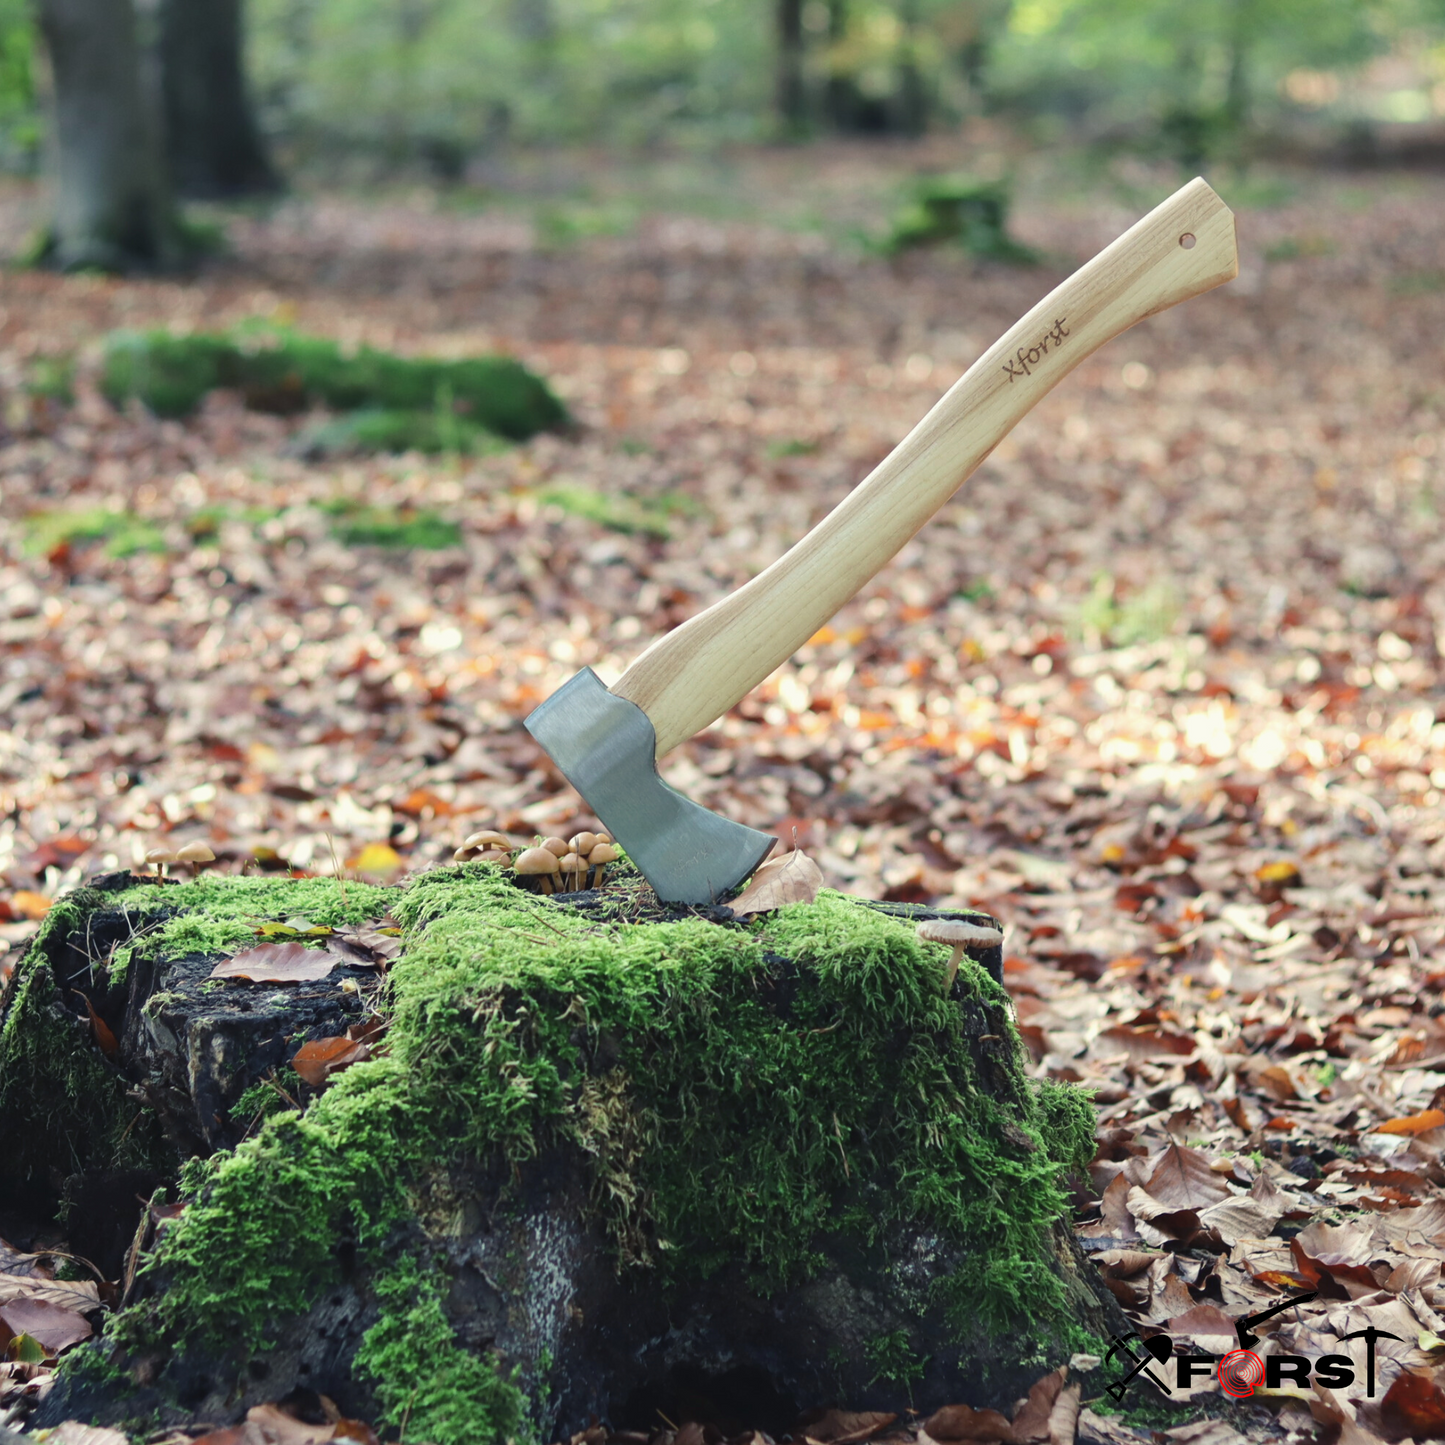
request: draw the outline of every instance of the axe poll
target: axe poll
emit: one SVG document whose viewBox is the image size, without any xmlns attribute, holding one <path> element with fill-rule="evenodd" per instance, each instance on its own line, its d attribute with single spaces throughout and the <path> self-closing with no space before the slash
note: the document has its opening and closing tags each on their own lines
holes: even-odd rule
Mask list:
<svg viewBox="0 0 1445 1445">
<path fill-rule="evenodd" d="M 1019 420 L 1069 372 L 1109 340 L 1142 319 L 1235 278 L 1238 270 L 1234 216 L 1202 178 L 1185 185 L 1055 289 L 980 357 L 891 453 L 831 513 L 757 577 L 653 643 L 610 688 L 586 668 L 530 714 L 524 724 L 666 902 L 701 904 L 717 899 L 755 870 L 776 839 L 705 810 L 661 781 L 655 760 L 718 719 L 785 661 L 882 569 L 942 506 Z"/>
</svg>

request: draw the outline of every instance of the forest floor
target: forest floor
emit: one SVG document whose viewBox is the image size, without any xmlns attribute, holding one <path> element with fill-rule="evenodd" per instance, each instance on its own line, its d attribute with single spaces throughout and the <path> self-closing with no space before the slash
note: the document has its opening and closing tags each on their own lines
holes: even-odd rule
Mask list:
<svg viewBox="0 0 1445 1445">
<path fill-rule="evenodd" d="M 1445 178 L 1297 174 L 1223 187 L 1239 212 L 1240 280 L 1139 326 L 1084 364 L 1026 420 L 895 562 L 724 721 L 669 756 L 665 777 L 709 807 L 797 842 L 837 887 L 867 896 L 981 906 L 1006 924 L 1007 979 L 1038 1073 L 1094 1086 L 1102 1112 L 1096 1203 L 1080 1198 L 1083 1241 L 1140 1325 L 1223 1354 L 1239 1317 L 1303 1288 L 1318 1297 L 1282 1315 L 1275 1350 L 1366 1355 L 1353 1330 L 1382 1328 L 1378 1393 L 1291 1384 L 1179 1439 L 1445 1436 L 1445 1282 L 1445 916 L 1445 538 Z M 476 828 L 567 834 L 590 821 L 520 719 L 584 663 L 613 679 L 652 639 L 757 573 L 848 492 L 999 333 L 1175 184 L 1165 173 L 1025 170 L 1013 227 L 1046 264 L 1012 269 L 944 249 L 883 260 L 848 238 L 929 152 L 892 147 L 746 155 L 660 199 L 598 169 L 592 191 L 302 196 L 228 221 L 232 253 L 190 281 L 0 276 L 0 728 L 0 973 L 58 892 L 92 871 L 137 863 L 150 846 L 205 839 L 227 867 L 359 868 L 385 877 L 435 865 Z M 309 459 L 295 440 L 316 418 L 261 416 L 219 393 L 186 423 L 113 410 L 95 390 L 97 343 L 114 327 L 210 328 L 256 318 L 420 355 L 509 350 L 553 380 L 579 426 L 486 456 Z M 328 504 L 456 523 L 455 545 L 429 550 L 349 545 Z M 17 245 L 39 202 L 21 187 L 0 196 L 0 238 Z M 35 394 L 50 359 L 78 357 L 73 406 Z M 1087 1428 L 1123 1440 L 1125 1427 L 1095 1412 Z"/>
</svg>

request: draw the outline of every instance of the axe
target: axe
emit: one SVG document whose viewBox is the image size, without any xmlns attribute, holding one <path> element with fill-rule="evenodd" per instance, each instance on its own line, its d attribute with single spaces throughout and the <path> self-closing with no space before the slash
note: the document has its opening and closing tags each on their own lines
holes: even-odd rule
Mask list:
<svg viewBox="0 0 1445 1445">
<path fill-rule="evenodd" d="M 609 689 L 589 668 L 580 672 L 530 714 L 524 724 L 666 902 L 701 904 L 715 901 L 753 871 L 771 849 L 776 839 L 705 810 L 661 781 L 655 761 L 720 717 L 785 661 L 891 560 L 945 503 L 1007 433 L 1064 376 L 1106 342 L 1142 319 L 1232 279 L 1238 271 L 1234 216 L 1204 180 L 1197 178 L 1172 195 L 1037 304 L 968 370 L 896 448 L 823 520 L 759 575 L 651 645 Z"/>
</svg>

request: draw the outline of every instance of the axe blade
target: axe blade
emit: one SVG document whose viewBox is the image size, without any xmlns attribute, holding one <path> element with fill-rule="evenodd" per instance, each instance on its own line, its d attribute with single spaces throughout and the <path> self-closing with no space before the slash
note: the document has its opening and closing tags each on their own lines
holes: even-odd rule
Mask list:
<svg viewBox="0 0 1445 1445">
<path fill-rule="evenodd" d="M 752 872 L 776 844 L 773 837 L 717 815 L 686 798 L 662 781 L 655 765 L 656 735 L 651 721 L 638 705 L 612 694 L 590 668 L 585 668 L 531 713 L 523 723 L 666 903 L 710 904 Z"/>
</svg>

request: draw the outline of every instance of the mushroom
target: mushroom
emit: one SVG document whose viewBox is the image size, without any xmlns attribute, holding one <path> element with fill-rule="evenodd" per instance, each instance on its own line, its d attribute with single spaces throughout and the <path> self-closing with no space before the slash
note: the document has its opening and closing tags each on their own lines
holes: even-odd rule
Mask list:
<svg viewBox="0 0 1445 1445">
<path fill-rule="evenodd" d="M 207 863 L 215 861 L 216 856 L 210 847 L 202 841 L 196 841 L 182 847 L 176 854 L 176 861 L 190 863 L 193 881 Z"/>
<path fill-rule="evenodd" d="M 510 851 L 513 845 L 511 841 L 506 835 L 495 830 L 482 830 L 465 837 L 462 847 L 476 852 L 498 850 Z"/>
<path fill-rule="evenodd" d="M 953 951 L 947 966 L 943 988 L 945 997 L 951 990 L 967 945 L 971 943 L 985 947 L 993 947 L 1002 943 L 1003 933 L 1000 929 L 960 920 L 942 918 L 924 920 L 917 925 L 917 937 L 926 942 L 951 944 Z"/>
<path fill-rule="evenodd" d="M 572 850 L 570 846 L 565 840 L 555 837 L 547 837 L 541 840 L 539 846 L 553 853 L 556 857 L 561 858 Z"/>
<path fill-rule="evenodd" d="M 587 861 L 592 873 L 590 887 L 597 888 L 602 886 L 607 865 L 616 861 L 620 855 L 618 851 L 611 841 L 597 843 L 588 855 Z"/>
<path fill-rule="evenodd" d="M 505 849 L 495 848 L 484 851 L 474 856 L 476 861 L 485 862 L 502 865 L 511 865 L 511 852 Z"/>
<path fill-rule="evenodd" d="M 165 870 L 167 865 L 179 862 L 179 857 L 175 850 L 165 847 L 157 847 L 148 850 L 145 856 L 145 862 L 154 866 L 157 878 L 163 878 L 167 876 Z"/>
<path fill-rule="evenodd" d="M 575 835 L 569 842 L 570 850 L 584 859 L 588 857 L 592 849 L 598 842 L 597 834 L 587 831 L 583 831 Z"/>
<path fill-rule="evenodd" d="M 461 863 L 472 860 L 475 855 L 475 851 L 464 844 L 455 849 L 452 856 L 454 861 Z"/>
<path fill-rule="evenodd" d="M 536 887 L 546 894 L 554 891 L 553 880 L 560 870 L 558 856 L 546 847 L 537 847 L 523 851 L 514 862 L 514 869 L 519 878 L 529 880 L 524 886 L 532 887 L 531 879 L 536 878 Z"/>
<path fill-rule="evenodd" d="M 612 844 L 614 840 L 608 832 L 599 830 L 594 836 L 596 844 Z"/>
<path fill-rule="evenodd" d="M 582 887 L 582 875 L 585 875 L 586 867 L 583 857 L 573 850 L 560 859 L 560 872 L 564 881 L 563 892 Z"/>
</svg>

